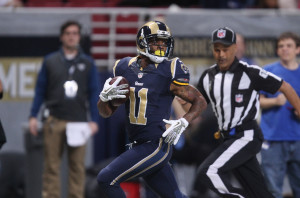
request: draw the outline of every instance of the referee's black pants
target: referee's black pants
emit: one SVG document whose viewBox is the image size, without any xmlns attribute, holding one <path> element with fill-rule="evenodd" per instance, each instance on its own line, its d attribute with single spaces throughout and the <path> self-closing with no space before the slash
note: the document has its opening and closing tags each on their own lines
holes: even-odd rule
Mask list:
<svg viewBox="0 0 300 198">
<path fill-rule="evenodd" d="M 215 192 L 222 197 L 257 198 L 273 198 L 272 194 L 268 191 L 258 162 L 256 156 L 256 154 L 260 151 L 263 140 L 263 135 L 258 125 L 256 124 L 249 129 L 242 129 L 236 130 L 236 134 L 232 135 L 228 135 L 224 137 L 224 142 L 214 150 L 200 166 L 198 171 L 199 180 L 205 185 L 206 185 Z M 229 175 L 231 173 L 233 173 L 241 184 L 242 188 L 232 186 Z"/>
</svg>

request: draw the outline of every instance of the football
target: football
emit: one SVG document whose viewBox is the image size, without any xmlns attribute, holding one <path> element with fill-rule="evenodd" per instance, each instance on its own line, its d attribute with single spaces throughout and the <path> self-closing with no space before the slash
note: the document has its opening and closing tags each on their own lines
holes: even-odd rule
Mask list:
<svg viewBox="0 0 300 198">
<path fill-rule="evenodd" d="M 129 87 L 129 83 L 126 78 L 125 78 L 121 76 L 122 78 L 118 85 L 127 84 L 128 84 L 128 87 L 123 89 L 124 90 L 126 90 L 127 88 L 128 92 L 126 95 L 126 98 L 120 98 L 114 99 L 110 101 L 111 103 L 111 105 L 115 106 L 119 106 L 126 102 L 129 97 L 129 92 L 130 88 Z M 117 79 L 120 76 L 117 76 L 113 78 L 112 79 L 109 83 L 110 85 L 114 83 Z"/>
</svg>

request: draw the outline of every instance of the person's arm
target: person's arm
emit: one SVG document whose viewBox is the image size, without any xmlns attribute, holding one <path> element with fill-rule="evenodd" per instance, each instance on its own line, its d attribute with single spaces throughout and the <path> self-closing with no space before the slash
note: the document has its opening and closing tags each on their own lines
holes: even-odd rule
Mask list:
<svg viewBox="0 0 300 198">
<path fill-rule="evenodd" d="M 283 95 L 285 94 L 280 94 L 276 97 L 272 98 L 267 98 L 265 95 L 261 94 L 260 95 L 260 107 L 263 109 L 267 109 L 278 106 L 281 106 L 285 104 L 287 100 L 285 96 Z"/>
<path fill-rule="evenodd" d="M 41 106 L 44 101 L 45 93 L 46 95 L 47 77 L 47 73 L 45 64 L 44 62 L 38 75 L 38 76 L 35 89 L 35 93 L 31 109 L 29 121 L 29 130 L 32 135 L 36 136 L 38 131 L 38 124 L 37 115 Z"/>
<path fill-rule="evenodd" d="M 117 107 L 111 105 L 111 103 L 109 101 L 107 102 L 102 101 L 99 97 L 99 99 L 97 103 L 98 110 L 100 115 L 104 118 L 108 118 L 109 117 L 116 111 Z"/>
<path fill-rule="evenodd" d="M 177 119 L 183 117 L 185 113 L 187 113 L 191 107 L 191 103 L 188 102 L 184 100 L 179 97 L 176 96 L 173 101 L 172 106 L 173 108 Z M 189 123 L 189 128 L 190 126 L 191 131 L 195 131 L 198 126 L 198 125 L 202 119 L 202 116 L 200 115 L 193 119 L 193 121 Z"/>
<path fill-rule="evenodd" d="M 165 142 L 168 143 L 176 145 L 182 133 L 188 126 L 190 122 L 201 114 L 202 111 L 206 109 L 207 105 L 206 101 L 199 91 L 195 88 L 193 86 L 187 85 L 183 86 L 172 83 L 170 87 L 170 91 L 175 95 L 192 104 L 191 105 L 191 106 L 187 112 L 182 117 L 177 120 L 163 120 L 165 123 L 170 125 L 170 127 L 164 132 L 162 136 L 165 137 Z"/>
<path fill-rule="evenodd" d="M 103 89 L 100 93 L 99 98 L 97 105 L 99 113 L 103 118 L 107 118 L 109 117 L 116 111 L 117 107 L 113 106 L 112 105 L 110 101 L 114 99 L 121 98 L 126 98 L 125 94 L 128 93 L 128 90 L 121 90 L 129 86 L 130 85 L 126 84 L 118 85 L 119 83 L 122 79 L 120 76 L 118 79 L 113 82 L 115 83 L 110 84 L 110 82 L 112 79 L 113 78 L 108 78 L 105 83 Z"/>
<path fill-rule="evenodd" d="M 45 64 L 45 62 L 42 66 L 40 71 L 38 75 L 35 87 L 35 92 L 33 101 L 30 113 L 30 117 L 37 117 L 39 110 L 44 101 L 45 95 L 46 95 L 47 79 L 47 72 Z"/>
<path fill-rule="evenodd" d="M 185 115 L 182 117 L 184 118 L 190 123 L 193 119 L 200 115 L 202 111 L 206 109 L 207 105 L 206 101 L 200 92 L 194 87 L 190 85 L 185 86 L 175 85 L 173 82 L 170 87 L 170 89 L 173 93 L 175 95 L 179 97 L 192 105 L 190 107 L 189 109 Z"/>
<path fill-rule="evenodd" d="M 187 112 L 188 112 L 191 106 L 191 104 L 184 100 L 179 97 L 176 96 L 173 101 L 172 105 L 175 113 L 178 116 L 176 117 L 181 117 Z"/>
<path fill-rule="evenodd" d="M 93 60 L 91 60 L 93 64 L 89 73 L 88 90 L 89 88 L 89 107 L 91 116 L 91 120 L 89 123 L 89 125 L 93 134 L 97 133 L 99 129 L 98 127 L 99 113 L 98 115 L 97 105 L 99 89 L 99 83 L 98 72 L 94 63 Z"/>
<path fill-rule="evenodd" d="M 95 65 L 93 64 L 89 72 L 88 87 L 88 92 L 89 108 L 91 116 L 91 120 L 95 122 L 99 121 L 99 117 L 97 109 L 97 104 L 99 92 L 100 91 L 99 84 L 100 86 L 99 79 L 99 74 L 97 70 Z"/>
<path fill-rule="evenodd" d="M 284 80 L 281 86 L 278 91 L 282 92 L 290 103 L 295 109 L 296 111 L 295 113 L 300 120 L 300 101 L 299 97 L 296 92 L 290 84 L 285 81 Z"/>
</svg>

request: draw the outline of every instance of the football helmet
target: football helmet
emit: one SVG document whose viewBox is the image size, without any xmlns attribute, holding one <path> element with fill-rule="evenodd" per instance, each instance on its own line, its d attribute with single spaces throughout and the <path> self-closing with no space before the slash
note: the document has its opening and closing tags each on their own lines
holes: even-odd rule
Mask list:
<svg viewBox="0 0 300 198">
<path fill-rule="evenodd" d="M 172 55 L 174 47 L 174 40 L 171 34 L 169 27 L 165 24 L 159 21 L 150 21 L 142 26 L 138 32 L 136 40 L 137 49 L 138 53 L 148 57 L 150 60 L 156 63 L 160 63 L 164 60 L 169 58 Z M 156 50 L 158 51 L 153 52 L 150 48 L 151 43 L 155 43 L 159 39 L 164 40 L 163 44 L 165 48 L 166 46 L 166 51 Z"/>
</svg>

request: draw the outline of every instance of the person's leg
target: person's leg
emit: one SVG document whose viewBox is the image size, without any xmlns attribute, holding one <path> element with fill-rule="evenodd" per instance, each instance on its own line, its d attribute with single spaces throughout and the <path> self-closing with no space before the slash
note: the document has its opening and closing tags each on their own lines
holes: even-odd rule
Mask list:
<svg viewBox="0 0 300 198">
<path fill-rule="evenodd" d="M 124 198 L 126 197 L 123 191 L 120 186 L 120 183 L 140 176 L 145 176 L 153 173 L 161 168 L 167 164 L 172 154 L 172 147 L 169 145 L 163 142 L 162 138 L 159 140 L 153 141 L 136 146 L 129 150 L 123 153 L 109 164 L 108 166 L 101 170 L 98 175 L 97 180 L 100 186 L 105 192 L 109 198 Z"/>
<path fill-rule="evenodd" d="M 284 178 L 287 168 L 286 166 L 287 162 L 286 148 L 285 150 L 282 142 L 264 142 L 264 145 L 261 151 L 261 156 L 262 160 L 261 165 L 265 180 L 268 188 L 271 193 L 277 198 L 282 198 L 282 190 Z"/>
<path fill-rule="evenodd" d="M 236 165 L 230 169 L 220 172 L 219 170 L 224 164 L 223 162 L 219 163 L 217 159 L 222 156 L 222 155 L 229 147 L 228 142 L 225 143 L 227 144 L 223 144 L 218 147 L 208 156 L 200 166 L 197 172 L 198 180 L 199 181 L 205 186 L 209 188 L 218 194 L 219 196 L 224 197 L 224 194 L 228 194 L 230 193 L 234 194 L 238 194 L 242 195 L 239 197 L 246 197 L 246 195 L 243 191 L 243 190 L 232 186 L 230 183 L 230 177 L 228 177 L 229 173 L 230 172 L 234 169 Z M 218 162 L 219 164 L 218 167 L 214 167 Z M 214 169 L 214 172 L 212 172 L 212 169 Z M 234 195 L 231 197 L 235 197 Z"/>
<path fill-rule="evenodd" d="M 84 160 L 85 158 L 85 152 L 86 146 L 84 145 L 85 146 L 76 147 L 72 147 L 68 146 L 68 164 L 69 168 L 68 177 L 68 198 L 83 198 L 84 196 L 84 192 L 85 172 Z"/>
<path fill-rule="evenodd" d="M 234 170 L 234 174 L 243 188 L 246 192 L 247 195 L 248 193 L 249 198 L 263 197 L 266 198 L 273 198 L 273 196 L 268 190 L 259 164 L 256 158 L 257 157 L 253 157 L 250 159 L 242 165 L 238 167 Z"/>
<path fill-rule="evenodd" d="M 289 148 L 290 153 L 290 157 L 288 162 L 287 171 L 288 176 L 290 185 L 293 192 L 293 196 L 296 198 L 300 198 L 300 141 L 294 141 L 296 142 L 288 143 L 289 142 L 285 143 L 288 144 L 290 149 Z"/>
<path fill-rule="evenodd" d="M 182 198 L 187 197 L 181 193 L 178 186 L 173 172 L 172 169 L 169 164 L 166 164 L 166 165 L 157 171 L 151 174 L 144 177 L 144 179 L 151 189 L 157 193 L 159 195 L 164 198 Z"/>
<path fill-rule="evenodd" d="M 42 195 L 43 198 L 60 198 L 60 166 L 65 140 L 65 125 L 61 124 L 58 120 L 50 116 L 45 122 L 43 130 L 44 136 L 44 165 Z"/>
<path fill-rule="evenodd" d="M 238 197 L 242 198 L 245 197 L 249 197 L 243 189 L 236 187 L 232 186 L 230 179 L 228 178 L 228 174 L 238 167 L 241 166 L 256 155 L 259 151 L 261 147 L 260 135 L 259 131 L 249 130 L 237 133 L 239 134 L 225 141 L 212 152 L 204 162 L 200 165 L 199 170 L 200 181 L 211 189 L 217 193 L 222 197 Z"/>
</svg>

